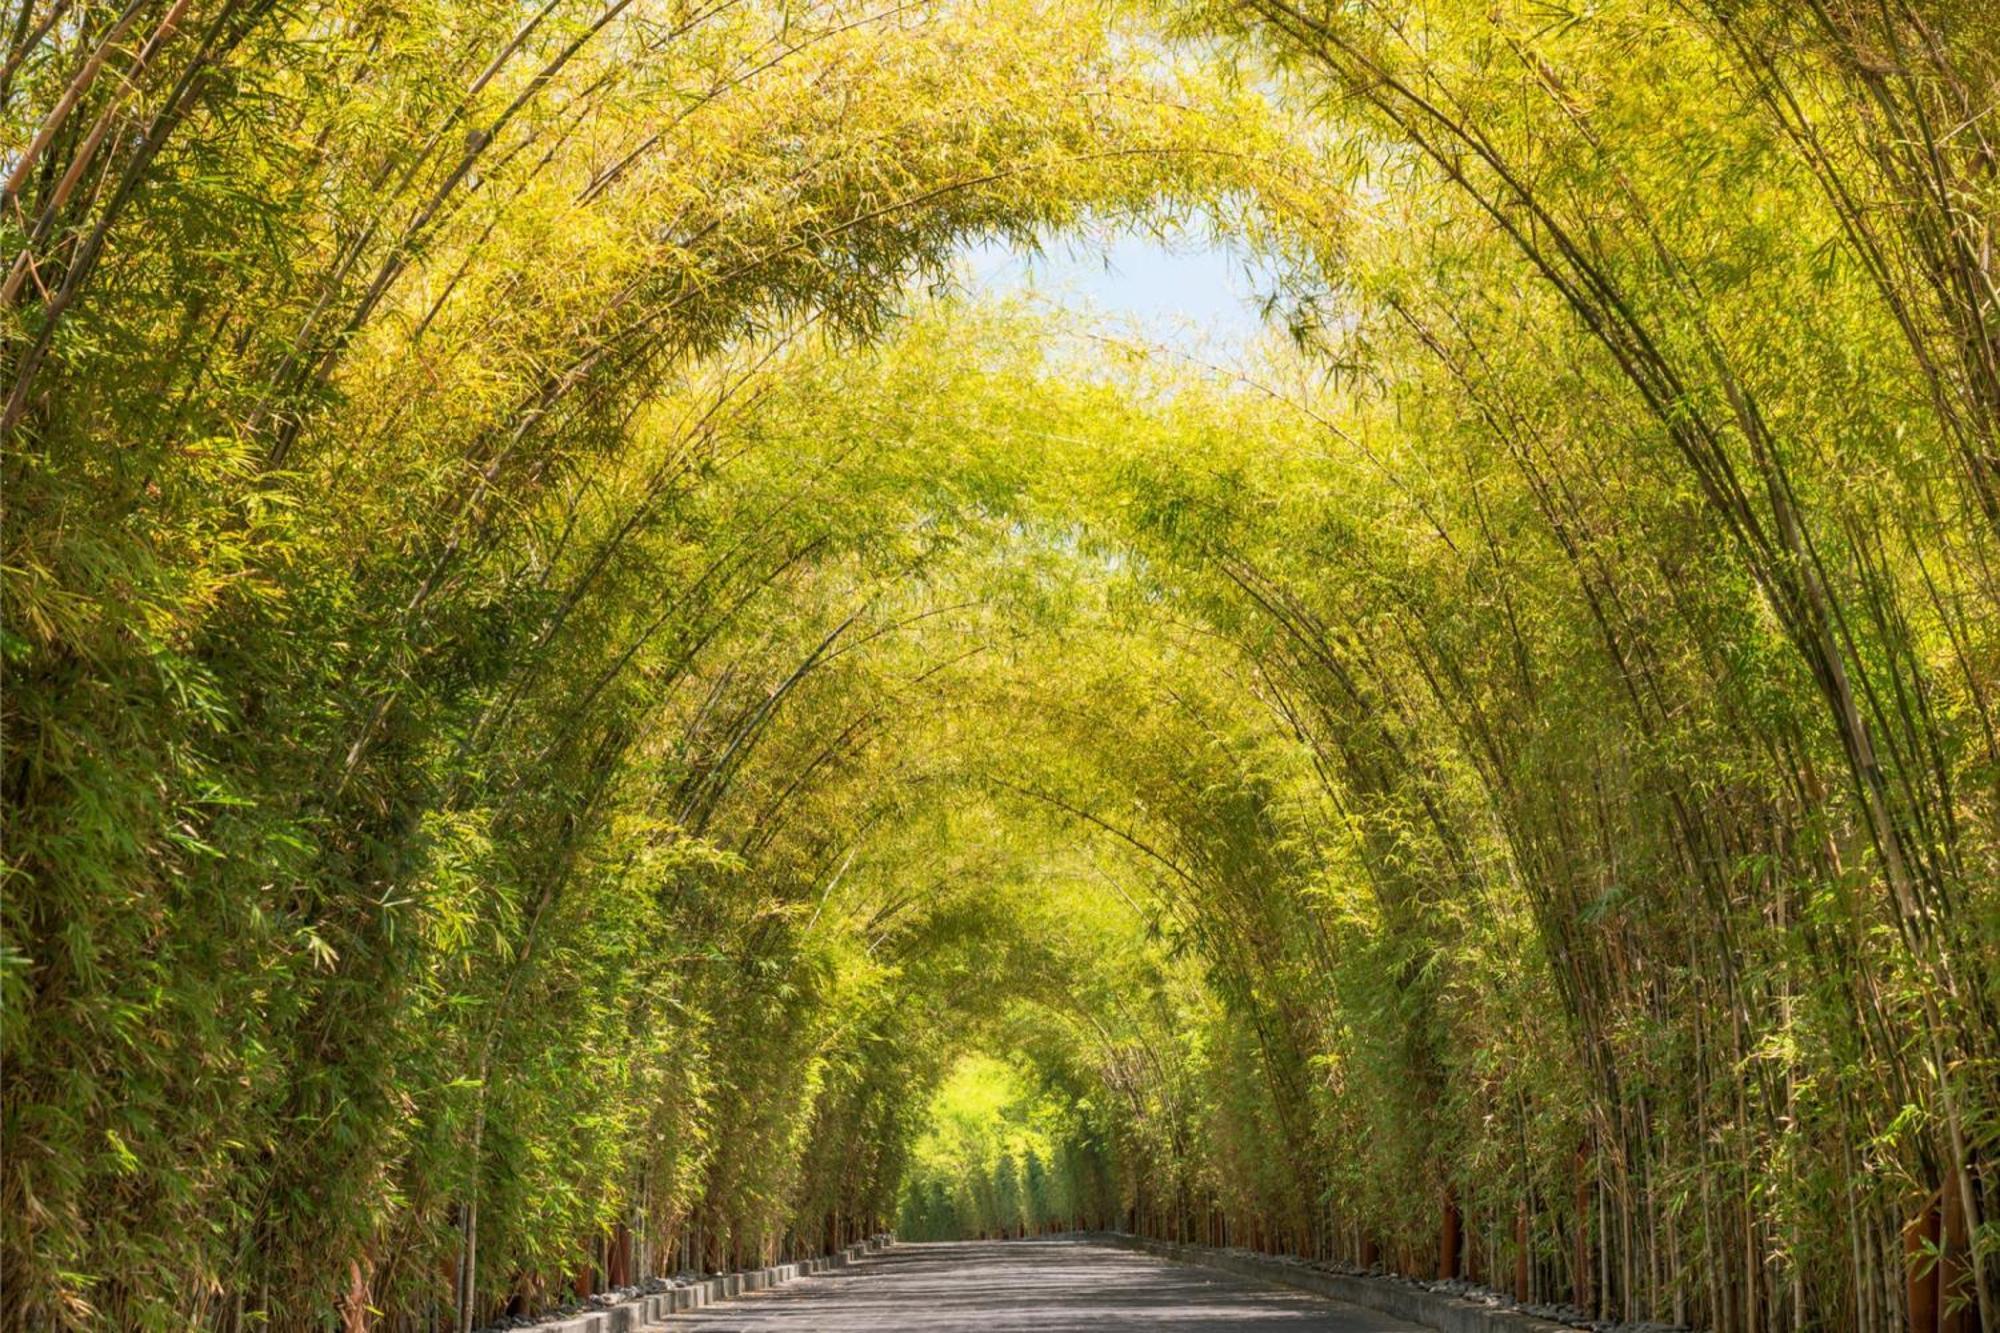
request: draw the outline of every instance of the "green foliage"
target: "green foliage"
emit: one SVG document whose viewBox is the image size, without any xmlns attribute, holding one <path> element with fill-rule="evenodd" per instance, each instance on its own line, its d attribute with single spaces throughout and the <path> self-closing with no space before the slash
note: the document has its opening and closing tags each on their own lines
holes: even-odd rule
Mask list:
<svg viewBox="0 0 2000 1333">
<path fill-rule="evenodd" d="M 1612 1314 L 1741 1329 L 1893 1325 L 1903 1222 L 1946 1198 L 1949 1297 L 1994 1311 L 1994 1158 L 2000 1138 L 2000 611 L 1992 157 L 1982 100 L 2000 57 L 1990 6 L 1303 4 L 593 4 L 20 4 L 0 78 L 5 899 L 0 916 L 4 1328 L 467 1328 L 572 1286 L 838 1245 L 895 1221 L 918 1237 L 1091 1225 L 1425 1268 L 1452 1209 L 1480 1274 Z M 978 238 L 1037 241 L 1110 222 L 1223 229 L 1256 249 L 1290 332 L 1226 373 L 950 294 L 955 255 Z"/>
<path fill-rule="evenodd" d="M 1030 1234 L 1047 1226 L 1069 1224 L 1078 1215 L 1079 1183 L 1069 1174 L 1085 1146 L 1077 1141 L 1071 1110 L 1041 1093 L 1014 1067 L 987 1056 L 969 1055 L 956 1062 L 933 1095 L 924 1119 L 926 1128 L 911 1147 L 897 1222 L 898 1235 L 913 1240 Z"/>
</svg>

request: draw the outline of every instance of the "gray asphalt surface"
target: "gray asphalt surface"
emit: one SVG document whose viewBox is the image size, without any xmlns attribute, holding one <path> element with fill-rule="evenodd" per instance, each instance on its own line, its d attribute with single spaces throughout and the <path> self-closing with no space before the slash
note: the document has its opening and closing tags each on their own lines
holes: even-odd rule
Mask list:
<svg viewBox="0 0 2000 1333">
<path fill-rule="evenodd" d="M 1167 1330 L 1178 1333 L 1396 1333 L 1418 1327 L 1382 1314 L 1201 1268 L 1179 1265 L 1109 1246 L 1063 1239 L 899 1245 L 852 1266 L 671 1318 L 668 1326 L 712 1333 L 1002 1333 L 1014 1330 L 1060 1333 L 1088 1330 Z"/>
</svg>

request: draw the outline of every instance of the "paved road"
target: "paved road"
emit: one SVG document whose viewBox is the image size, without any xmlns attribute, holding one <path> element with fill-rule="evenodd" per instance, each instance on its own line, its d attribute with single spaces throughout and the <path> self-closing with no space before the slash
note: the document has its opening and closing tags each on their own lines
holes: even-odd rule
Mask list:
<svg viewBox="0 0 2000 1333">
<path fill-rule="evenodd" d="M 1397 1333 L 1417 1327 L 1382 1314 L 1210 1270 L 1180 1265 L 1117 1248 L 1068 1239 L 898 1245 L 858 1264 L 671 1318 L 669 1326 L 709 1333 L 1002 1333 L 1013 1330 L 1064 1333 L 1104 1330 L 1168 1330 L 1177 1333 Z"/>
</svg>

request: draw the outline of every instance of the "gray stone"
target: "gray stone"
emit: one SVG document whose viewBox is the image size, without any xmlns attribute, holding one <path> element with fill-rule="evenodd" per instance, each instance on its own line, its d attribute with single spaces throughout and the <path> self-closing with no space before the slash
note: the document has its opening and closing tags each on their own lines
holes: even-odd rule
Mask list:
<svg viewBox="0 0 2000 1333">
<path fill-rule="evenodd" d="M 1123 1236 L 1107 1236 L 1104 1241 L 1181 1262 L 1307 1290 L 1358 1306 L 1396 1316 L 1447 1333 L 1574 1333 L 1568 1327 L 1514 1311 L 1495 1308 L 1387 1279 L 1329 1273 L 1301 1265 L 1244 1253 L 1178 1245 Z"/>
</svg>

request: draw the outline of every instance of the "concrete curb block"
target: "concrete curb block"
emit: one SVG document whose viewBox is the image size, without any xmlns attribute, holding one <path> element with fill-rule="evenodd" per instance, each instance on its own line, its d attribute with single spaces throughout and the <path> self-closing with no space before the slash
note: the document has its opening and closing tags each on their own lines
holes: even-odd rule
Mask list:
<svg viewBox="0 0 2000 1333">
<path fill-rule="evenodd" d="M 1260 1281 L 1292 1287 L 1414 1322 L 1447 1333 L 1577 1333 L 1569 1326 L 1384 1280 L 1324 1272 L 1306 1266 L 1257 1256 L 1149 1240 L 1119 1233 L 1098 1233 L 1104 1242 L 1186 1264 L 1216 1269 Z"/>
<path fill-rule="evenodd" d="M 662 1292 L 646 1294 L 603 1309 L 551 1319 L 524 1329 L 520 1333 L 635 1333 L 667 1325 L 671 1314 L 695 1310 L 739 1295 L 766 1290 L 803 1278 L 834 1271 L 894 1245 L 892 1237 L 849 1246 L 834 1255 L 816 1257 L 759 1269 L 715 1276 Z"/>
</svg>

